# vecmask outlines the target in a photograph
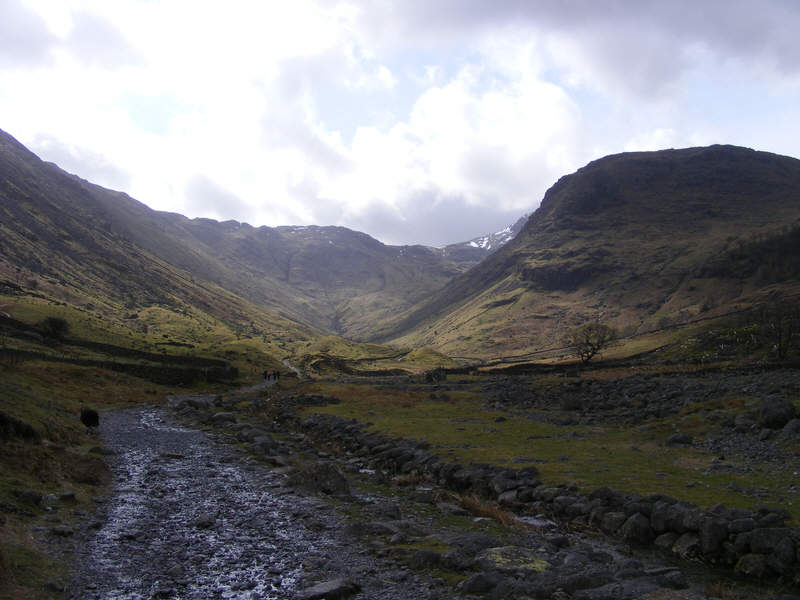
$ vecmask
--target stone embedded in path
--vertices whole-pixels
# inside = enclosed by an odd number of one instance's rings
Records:
[[[301,600],[319,600],[323,599],[330,600],[337,600],[354,594],[360,591],[360,586],[348,579],[338,579],[327,581],[305,589],[299,592],[298,597]]]
[[[199,528],[204,529],[210,528],[215,525],[216,521],[216,516],[208,513],[200,516],[194,520],[194,525]]]

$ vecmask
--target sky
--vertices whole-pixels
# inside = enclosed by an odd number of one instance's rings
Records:
[[[535,208],[557,179],[600,157],[621,152],[731,143],[800,158],[800,3],[795,0],[529,0],[280,0],[0,0],[0,127],[44,159],[95,183],[124,192],[155,209],[258,225],[340,225],[368,233],[386,243],[443,246],[502,229]]]

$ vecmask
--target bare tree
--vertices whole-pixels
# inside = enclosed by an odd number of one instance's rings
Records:
[[[773,294],[768,301],[758,306],[755,312],[760,335],[775,357],[779,360],[785,360],[800,336],[800,305],[796,299],[790,299],[778,294]]]
[[[565,337],[566,344],[573,349],[574,353],[578,356],[583,364],[587,363],[602,350],[609,346],[617,337],[617,332],[611,327],[601,323],[598,320],[572,329]]]

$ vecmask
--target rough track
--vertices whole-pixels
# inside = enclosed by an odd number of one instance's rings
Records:
[[[297,496],[282,487],[282,476],[254,463],[234,448],[215,442],[202,432],[180,425],[164,408],[140,408],[103,415],[102,440],[114,454],[109,458],[115,487],[104,506],[103,525],[82,544],[76,560],[78,568],[71,586],[71,598],[108,600],[164,598],[189,599],[240,599],[295,598],[299,590],[316,582],[349,577],[363,588],[354,598],[449,598],[452,592],[390,562],[382,563],[345,534],[343,520],[321,500]]]

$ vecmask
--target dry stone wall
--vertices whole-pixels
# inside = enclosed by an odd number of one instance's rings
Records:
[[[780,578],[788,582],[800,583],[800,529],[787,526],[790,515],[782,508],[736,509],[718,505],[708,510],[658,493],[645,497],[605,487],[584,496],[575,487],[543,484],[535,467],[516,470],[485,464],[464,465],[447,462],[431,453],[427,442],[392,438],[368,431],[365,424],[328,415],[314,415],[300,421],[300,427],[315,439],[336,443],[339,447],[364,458],[375,467],[397,474],[418,474],[430,477],[440,485],[457,492],[476,493],[514,508],[550,514],[562,521],[596,526],[607,534],[634,544],[653,545],[683,558],[730,566],[743,575],[759,578]]]

